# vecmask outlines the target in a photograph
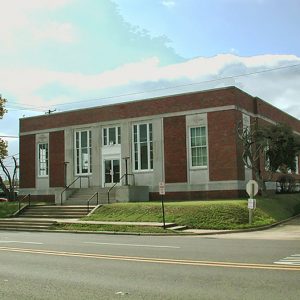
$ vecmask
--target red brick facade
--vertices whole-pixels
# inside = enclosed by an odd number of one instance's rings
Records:
[[[209,177],[211,181],[234,180],[244,180],[244,166],[241,155],[243,154],[238,142],[236,127],[238,123],[242,118],[241,112],[234,110],[230,110],[228,111],[212,112],[208,114],[208,131],[209,153]]]
[[[21,119],[20,124],[20,132],[27,132],[52,128],[62,128],[67,126],[78,125],[100,122],[123,119],[143,117],[167,113],[173,113],[198,109],[202,109],[230,105],[236,105],[238,101],[237,97],[237,93],[241,93],[244,95],[240,90],[233,88],[226,88],[224,89],[170,96],[147,100],[131,102],[87,109],[83,109],[74,111],[34,117],[29,119]]]
[[[35,135],[28,135],[24,136],[20,136],[20,143],[19,145],[20,149],[20,188],[35,188],[36,184],[36,154],[35,139]]]
[[[176,117],[172,117],[164,118],[164,151],[165,173],[165,179],[166,183],[170,183],[187,182],[187,162],[186,139],[186,123],[185,116],[178,116]]]
[[[64,131],[57,131],[55,132],[51,132],[49,136],[49,145],[50,175],[50,187],[64,187],[65,183],[64,172],[64,151],[65,153],[64,144]]]
[[[120,123],[120,119],[129,128],[133,122],[139,122],[140,118],[162,120],[163,128],[155,127],[164,132],[156,134],[153,128],[153,134],[156,139],[163,134],[163,141],[155,140],[155,151],[164,151],[163,155],[154,158],[154,169],[143,173],[136,172],[136,177],[141,176],[141,185],[149,184],[154,193],[150,193],[150,199],[156,199],[158,195],[155,191],[157,175],[164,174],[168,191],[168,185],[178,192],[170,192],[166,193],[166,199],[180,200],[185,199],[234,198],[245,194],[240,185],[245,181],[245,168],[242,158],[242,146],[237,136],[237,125],[243,120],[243,112],[250,117],[251,121],[260,124],[271,122],[284,122],[300,133],[300,125],[299,121],[260,99],[252,96],[234,87],[184,94],[86,109],[22,119],[20,121],[20,188],[34,188],[38,185],[44,186],[46,181],[36,181],[36,138],[34,133],[44,133],[49,136],[49,184],[47,188],[62,188],[65,184],[64,160],[75,161],[73,148],[65,151],[66,135],[70,141],[74,131],[85,125],[94,124],[99,134],[93,147],[99,147],[101,131],[101,127],[106,126],[104,122]],[[207,117],[208,167],[189,168],[189,149],[187,133],[187,126],[198,126],[199,118],[205,125]],[[96,163],[98,173],[102,173],[101,148]],[[121,149],[126,151],[132,147],[132,141],[127,140],[124,149],[123,145],[124,141],[122,136]],[[218,181],[228,182],[227,190],[219,190]],[[264,173],[263,158],[260,159],[260,166]],[[199,186],[205,187],[205,190],[194,191]],[[101,178],[95,178],[97,182],[101,185]],[[129,150],[127,156],[135,156]],[[70,170],[70,174],[75,174],[74,170]],[[124,119],[130,119],[127,123]],[[91,156],[93,161],[95,156]]]

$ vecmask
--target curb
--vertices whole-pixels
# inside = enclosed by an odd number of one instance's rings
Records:
[[[148,233],[130,232],[108,231],[93,231],[71,230],[57,230],[49,229],[37,230],[39,229],[26,230],[24,231],[39,232],[65,233],[82,234],[96,234],[117,235],[121,235],[144,236],[198,236],[215,235],[235,233],[249,232],[266,230],[277,226],[299,217],[300,217],[300,214],[297,215],[281,221],[268,225],[258,227],[242,229],[230,230],[223,230],[212,232],[203,232],[199,233],[195,232],[179,232],[173,231],[175,232],[157,233]],[[17,230],[11,230],[14,231],[19,231]]]

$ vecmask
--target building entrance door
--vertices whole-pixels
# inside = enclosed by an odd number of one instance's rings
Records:
[[[120,181],[120,159],[104,159],[104,185],[106,186],[110,186],[116,183],[119,183]]]

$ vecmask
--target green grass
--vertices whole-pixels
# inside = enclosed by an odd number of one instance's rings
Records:
[[[115,232],[140,233],[174,233],[174,231],[169,230],[158,227],[143,226],[121,225],[111,225],[81,224],[57,224],[59,225],[55,225],[50,229],[58,230],[62,230],[83,231],[93,231],[98,232],[96,231],[102,232],[104,231]]]
[[[16,202],[0,202],[0,218],[5,218],[9,217],[15,212],[18,210],[18,203]]]
[[[276,195],[271,198],[265,198],[259,197],[257,200],[257,207],[254,213],[253,223],[250,227],[248,223],[248,217],[247,200],[229,200],[207,201],[171,202],[165,203],[166,222],[173,222],[179,225],[185,225],[190,228],[213,229],[235,229],[262,226],[271,224],[275,222],[283,220],[300,213],[300,194],[294,194],[292,195]],[[161,204],[158,202],[142,203],[120,203],[101,206],[92,216],[84,218],[84,220],[113,221],[145,221],[162,222]]]

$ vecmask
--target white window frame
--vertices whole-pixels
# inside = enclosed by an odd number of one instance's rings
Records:
[[[295,159],[296,166],[295,169],[295,174],[298,175],[299,173],[299,155],[297,155]]]
[[[121,127],[119,126],[107,126],[102,128],[102,146],[106,147],[109,146],[116,145],[120,145],[121,143]],[[116,142],[115,143],[111,143],[109,139],[109,131],[110,129],[114,129],[115,131]],[[106,130],[106,135],[105,133]],[[106,138],[106,142],[105,140]]]
[[[74,164],[75,168],[75,175],[91,175],[92,173],[92,131],[89,129],[84,129],[80,130],[76,130],[74,133],[74,156],[75,160]],[[82,172],[83,168],[83,160],[82,153],[81,140],[83,131],[87,133],[87,147],[88,151],[87,172]],[[79,134],[79,146],[77,149],[77,134]],[[77,150],[79,150],[79,167],[78,164],[78,159]],[[80,171],[78,173],[78,166]]]
[[[208,132],[207,125],[197,125],[195,126],[191,126],[188,128],[189,134],[189,141],[188,145],[189,149],[189,164],[191,169],[207,169],[208,167],[209,162],[208,149]],[[207,159],[206,161],[206,165],[199,165],[193,166],[192,153],[192,129],[201,128],[205,127],[205,141],[206,141],[205,145],[194,146],[196,147],[194,148],[206,148],[206,154]]]
[[[47,142],[45,143],[38,143],[37,147],[38,155],[38,177],[48,177],[49,175],[49,143]],[[46,155],[41,160],[41,151],[39,150],[46,150]],[[43,170],[44,171],[45,169],[45,174],[41,174]],[[42,164],[45,164],[45,168],[43,167],[42,169]],[[45,148],[41,147],[44,146],[45,146]]]
[[[153,157],[153,124],[150,122],[146,122],[142,123],[137,123],[133,124],[132,129],[132,148],[133,158],[132,165],[133,171],[138,172],[146,172],[153,171],[153,164],[154,166]],[[147,142],[146,140],[147,146],[147,164],[148,168],[146,169],[142,169],[141,164],[141,151],[140,132],[140,128],[143,124],[147,126]],[[134,130],[136,126],[137,130],[137,142],[135,142],[135,130]],[[138,166],[136,169],[136,154],[137,156],[137,160]],[[137,144],[137,153],[135,150],[135,144]],[[150,135],[150,126],[151,128],[151,138]],[[152,152],[152,156],[151,158],[151,154]]]

